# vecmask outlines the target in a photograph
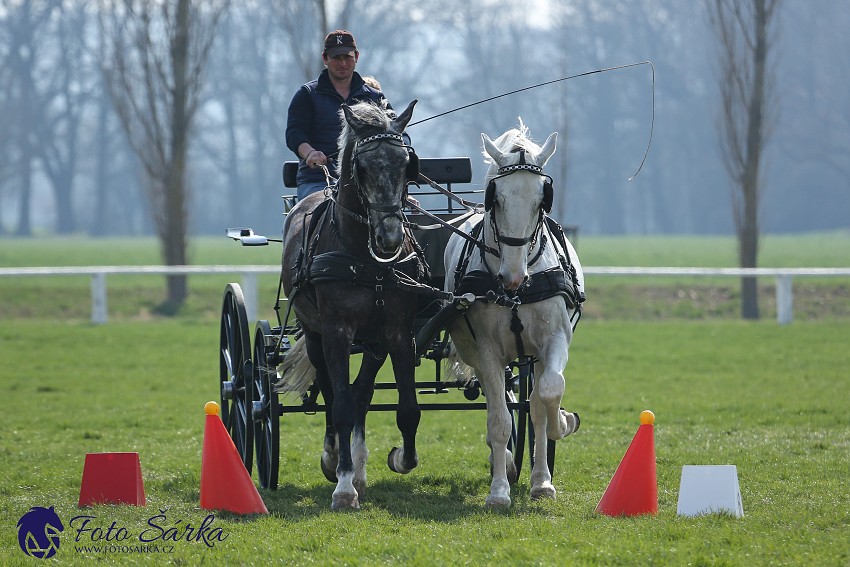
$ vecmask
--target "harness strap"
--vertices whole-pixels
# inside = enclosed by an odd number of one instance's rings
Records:
[[[511,331],[514,333],[518,355],[518,359],[524,359],[525,357],[524,345],[521,334],[524,329],[523,325],[518,314],[518,308],[519,304],[517,302],[512,309],[512,316],[510,326]]]

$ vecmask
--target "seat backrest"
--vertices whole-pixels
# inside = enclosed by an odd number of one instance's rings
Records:
[[[284,186],[288,188],[292,188],[297,187],[296,179],[298,170],[299,162],[295,161],[288,161],[283,164],[283,169],[282,173]]]
[[[419,163],[419,169],[421,173],[436,183],[470,183],[472,179],[472,174],[471,161],[469,157],[442,157],[440,158],[420,158]]]
[[[439,183],[470,183],[472,179],[471,161],[469,157],[443,157],[439,158],[419,158],[419,171],[434,182]],[[295,161],[288,161],[283,164],[282,174],[284,186],[288,188],[298,187],[296,181],[299,162]]]

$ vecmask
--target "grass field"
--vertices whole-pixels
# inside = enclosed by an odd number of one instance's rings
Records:
[[[197,301],[178,317],[164,318],[142,313],[155,304],[161,280],[110,282],[110,324],[92,327],[87,311],[65,297],[77,285],[88,302],[88,282],[68,285],[74,278],[41,279],[39,292],[29,296],[30,279],[1,279],[6,314],[0,327],[0,382],[5,388],[5,422],[0,430],[0,565],[33,565],[18,547],[16,522],[33,506],[54,506],[65,527],[55,560],[60,564],[390,565],[538,565],[850,565],[850,413],[849,353],[850,319],[833,313],[780,328],[773,320],[742,322],[733,315],[583,317],[571,351],[565,407],[582,414],[582,430],[558,443],[555,468],[556,501],[531,502],[527,465],[512,493],[514,503],[508,512],[490,512],[482,506],[489,486],[484,412],[425,412],[419,431],[420,468],[402,478],[385,467],[386,451],[400,440],[391,413],[369,414],[369,492],[359,514],[334,514],[328,510],[332,488],[318,469],[324,418],[297,414],[282,417],[280,489],[260,492],[271,514],[244,518],[216,512],[213,523],[223,538],[212,547],[186,536],[188,525],[197,528],[209,514],[198,507],[205,401],[218,398],[218,321],[221,281],[200,281]],[[646,408],[654,410],[660,512],[655,516],[612,519],[593,512],[637,429],[639,412]],[[85,453],[132,450],[140,453],[148,504],[144,507],[119,506],[77,507]],[[677,517],[676,508],[681,467],[686,464],[736,464],[746,516]],[[35,265],[134,263],[157,263],[155,251],[132,254],[139,242],[115,243],[113,249],[76,242],[47,251],[25,240],[19,243]],[[695,242],[696,251],[682,252],[683,245],[658,244],[657,264],[646,257],[634,259],[639,265],[710,265],[707,251],[717,247]],[[846,265],[848,236],[838,234],[829,245],[809,243],[797,250],[815,261],[788,265]],[[578,244],[584,258],[621,245],[625,255],[586,263],[628,266],[630,245],[621,239],[600,244],[589,237]],[[272,263],[277,259],[254,260],[252,253],[270,255],[272,249],[242,249],[234,245],[218,258],[199,253],[197,263]],[[131,534],[126,541],[92,541],[92,532],[78,533],[79,515],[95,516],[89,525]],[[2,243],[0,265],[14,265],[20,249]],[[33,303],[67,301],[66,317]],[[143,546],[138,539],[143,531],[161,537]],[[590,301],[605,301],[606,294],[590,292]],[[813,283],[838,288],[847,282]],[[623,283],[599,283],[614,290]],[[673,264],[672,253],[684,254]]]
[[[515,502],[508,513],[492,513],[482,507],[488,484],[483,412],[425,412],[419,433],[420,468],[402,478],[385,468],[385,453],[399,438],[392,414],[374,413],[369,417],[370,489],[361,513],[337,515],[328,511],[332,488],[317,469],[323,426],[321,416],[287,415],[281,423],[281,489],[261,492],[271,515],[245,518],[217,513],[214,524],[228,537],[211,548],[198,541],[165,541],[173,553],[162,554],[116,549],[80,551],[92,539],[66,528],[57,557],[62,564],[106,563],[243,564],[408,564],[421,565],[494,564],[847,565],[850,560],[850,495],[847,472],[850,465],[850,420],[848,416],[848,322],[798,323],[784,328],[768,322],[582,322],[570,358],[566,406],[582,413],[582,430],[558,444],[555,478],[560,497],[554,502],[530,502],[527,468],[513,492]],[[32,506],[54,506],[66,525],[75,516],[88,513],[104,531],[112,523],[137,536],[154,516],[161,526],[198,526],[208,514],[198,508],[204,401],[217,398],[217,327],[183,320],[152,323],[121,322],[98,327],[80,323],[46,326],[43,322],[17,321],[0,329],[3,356],[0,379],[6,390],[5,425],[0,431],[0,472],[2,483],[0,565],[33,564],[17,547],[15,523]],[[659,494],[658,516],[625,519],[596,516],[593,511],[637,429],[640,410],[654,410]],[[81,510],[76,507],[85,452],[139,451],[148,503],[145,508],[104,506]],[[740,519],[719,515],[691,519],[676,517],[679,475],[684,464],[736,464],[746,516]]]

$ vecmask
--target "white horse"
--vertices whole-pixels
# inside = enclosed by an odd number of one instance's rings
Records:
[[[568,359],[568,350],[584,297],[584,278],[576,252],[556,223],[546,217],[552,206],[553,190],[551,178],[543,172],[543,167],[556,150],[557,133],[551,134],[541,148],[527,136],[527,130],[520,120],[520,128],[509,130],[494,141],[482,133],[484,152],[490,164],[486,177],[485,213],[472,216],[460,228],[472,237],[468,240],[456,234],[449,240],[445,253],[446,290],[456,293],[472,292],[479,298],[448,329],[461,361],[448,360],[448,368],[457,376],[464,374],[463,363],[472,367],[484,391],[487,402],[487,443],[491,450],[492,480],[486,505],[493,507],[510,506],[509,475],[516,477],[514,461],[507,445],[511,432],[511,415],[506,404],[505,367],[521,355],[533,356],[535,381],[530,399],[530,410],[535,436],[534,463],[531,475],[531,498],[556,498],[556,493],[547,463],[547,439],[558,440],[574,432],[579,426],[578,416],[559,407],[565,390],[564,369]]]

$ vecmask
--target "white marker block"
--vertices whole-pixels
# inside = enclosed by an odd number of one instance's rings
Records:
[[[677,510],[677,514],[691,517],[703,514],[718,513],[728,513],[736,517],[740,517],[744,515],[736,465],[684,465],[682,471]]]

